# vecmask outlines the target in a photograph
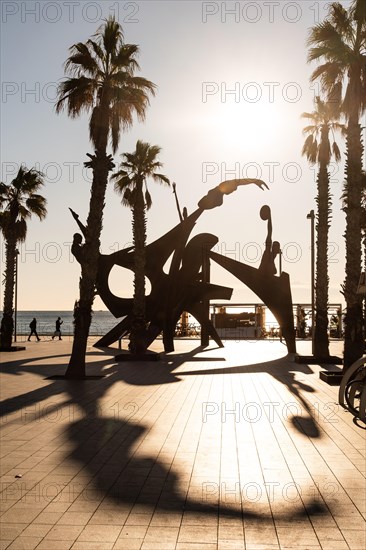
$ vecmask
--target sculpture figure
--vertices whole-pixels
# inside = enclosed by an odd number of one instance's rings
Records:
[[[272,245],[272,223],[270,207],[264,204],[260,211],[260,216],[262,220],[267,220],[268,223],[267,236],[265,244],[265,250],[263,254],[259,268],[260,271],[269,275],[275,275],[277,271],[274,260],[280,251],[280,245],[278,241],[274,241]]]
[[[146,298],[146,317],[148,324],[145,336],[147,348],[162,331],[165,352],[174,351],[174,335],[176,325],[183,311],[191,313],[201,325],[202,332],[213,339],[219,346],[223,345],[209,317],[209,300],[216,299],[230,300],[232,293],[231,288],[213,284],[207,279],[207,263],[209,258],[215,261],[233,274],[256,293],[271,310],[281,326],[289,352],[295,352],[295,343],[292,313],[292,302],[288,275],[284,272],[277,278],[274,260],[279,251],[279,244],[276,240],[272,245],[272,225],[270,207],[263,206],[260,214],[262,219],[268,221],[268,231],[265,250],[260,267],[256,269],[211,251],[218,241],[217,237],[208,233],[199,234],[189,240],[190,233],[203,211],[220,206],[223,202],[223,195],[233,193],[239,186],[253,183],[262,189],[269,187],[262,180],[254,179],[236,179],[224,181],[209,191],[198,203],[198,208],[191,215],[180,216],[181,222],[166,234],[146,247],[146,269],[145,274],[151,285],[151,292]],[[110,272],[115,264],[128,269],[133,270],[133,247],[107,255],[100,255],[96,288],[97,293],[114,316],[123,319],[94,345],[101,347],[108,346],[129,333],[132,321],[132,298],[120,298],[111,292],[108,281]],[[75,233],[72,251],[77,259],[82,252],[81,235]],[[172,254],[172,258],[168,274],[164,272],[163,266]],[[77,215],[70,209],[82,232],[84,228]]]

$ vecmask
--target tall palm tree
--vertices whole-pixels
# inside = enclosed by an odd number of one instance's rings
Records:
[[[131,208],[132,212],[132,220],[134,255],[134,285],[132,330],[130,336],[130,350],[135,353],[143,353],[147,350],[144,341],[144,334],[146,326],[145,313],[145,265],[146,227],[146,212],[152,205],[151,197],[147,187],[147,179],[151,178],[156,182],[170,185],[169,179],[164,175],[155,171],[164,166],[157,160],[161,147],[137,140],[136,149],[133,153],[126,153],[122,155],[123,160],[120,166],[120,170],[111,177],[115,180],[115,190],[122,195],[122,204]]]
[[[69,365],[65,376],[69,378],[83,378],[85,374],[85,355],[92,314],[99,253],[105,195],[109,172],[114,166],[111,155],[106,154],[109,140],[114,154],[118,146],[121,129],[125,130],[132,125],[134,113],[142,121],[145,117],[145,112],[149,102],[149,93],[154,94],[155,85],[144,78],[133,75],[139,67],[136,58],[139,50],[138,46],[124,43],[121,25],[111,16],[86,43],[77,43],[69,49],[71,54],[66,62],[65,69],[68,76],[59,86],[56,110],[58,113],[65,108],[72,119],[86,111],[90,113],[89,129],[91,141],[95,148],[95,155],[89,155],[91,161],[86,163],[93,171],[89,212],[85,229],[85,241],[81,261],[80,298],[74,310],[74,340]]]
[[[340,113],[338,106],[335,102],[324,102],[318,95],[314,101],[315,110],[310,113],[303,113],[302,117],[307,119],[312,123],[304,128],[303,133],[307,136],[301,153],[313,164],[318,163],[317,188],[317,223],[316,227],[317,235],[316,276],[315,293],[316,297],[315,310],[314,354],[321,358],[329,357],[328,318],[328,292],[329,288],[328,265],[328,233],[330,225],[331,211],[331,200],[328,167],[333,155],[336,161],[340,161],[340,152],[337,144],[334,139],[335,130],[345,131],[345,126],[339,123]],[[329,136],[332,131],[333,137],[333,142],[331,147]]]
[[[0,229],[5,239],[6,253],[5,283],[3,313],[0,332],[1,336],[1,346],[5,348],[11,347],[14,326],[13,317],[13,308],[15,273],[17,243],[25,241],[27,233],[27,222],[34,214],[42,221],[47,214],[45,198],[37,193],[44,183],[44,175],[33,168],[29,169],[21,165],[16,176],[9,185],[0,182]]]
[[[309,49],[308,61],[319,61],[323,63],[312,74],[312,80],[320,79],[324,91],[326,91],[330,100],[341,101],[341,107],[347,122],[346,147],[346,185],[345,202],[346,224],[345,238],[346,246],[346,274],[344,286],[344,292],[347,308],[345,323],[344,367],[348,368],[363,352],[364,347],[362,301],[361,297],[356,294],[361,268],[361,207],[363,143],[362,145],[360,118],[366,108],[366,3],[362,0],[354,0],[347,11],[338,1],[330,5],[328,15],[324,22],[312,27],[308,41]]]
[[[361,206],[362,204],[361,225],[362,242],[363,252],[363,260],[362,269],[366,274],[366,172],[363,170],[362,177],[362,199]],[[366,297],[363,296],[364,301],[363,305],[364,321],[364,330],[366,335]]]

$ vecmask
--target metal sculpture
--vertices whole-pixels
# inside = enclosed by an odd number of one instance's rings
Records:
[[[198,209],[188,216],[182,216],[180,223],[163,236],[146,247],[146,261],[145,276],[150,280],[151,292],[146,298],[146,319],[148,323],[145,343],[147,348],[162,331],[165,352],[174,351],[174,338],[175,328],[183,311],[190,313],[200,324],[205,335],[205,346],[210,337],[222,348],[222,342],[209,318],[209,300],[216,299],[230,300],[232,293],[231,288],[209,283],[209,258],[221,265],[254,291],[272,311],[279,323],[286,341],[289,353],[295,351],[295,333],[293,323],[291,294],[288,275],[284,272],[277,278],[274,260],[279,250],[279,244],[275,241],[272,245],[272,226],[270,208],[264,205],[261,210],[261,218],[268,221],[268,232],[265,251],[259,269],[254,268],[212,252],[212,248],[218,243],[217,237],[208,233],[199,234],[189,240],[189,236],[197,220],[205,210],[220,206],[223,202],[223,196],[234,192],[238,186],[254,183],[262,189],[269,187],[262,180],[254,179],[226,180],[210,191],[198,203]],[[120,338],[129,334],[131,327],[133,298],[120,298],[111,292],[108,282],[110,271],[116,265],[133,271],[133,247],[107,255],[100,255],[96,287],[97,292],[111,313],[117,318],[124,317],[120,323],[98,341],[95,345],[99,347],[109,346]],[[77,260],[83,254],[82,235],[76,233],[74,237],[72,251]],[[85,229],[79,220],[78,215],[71,212],[83,234]],[[172,254],[169,272],[165,273],[163,267]]]

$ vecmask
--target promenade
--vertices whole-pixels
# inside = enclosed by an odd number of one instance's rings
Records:
[[[91,347],[96,338],[91,338],[87,353],[87,374],[96,378],[83,381],[68,381],[51,377],[65,373],[72,340],[53,341],[48,338],[39,342],[26,342],[26,351],[1,354],[1,442],[0,549],[99,550],[364,550],[366,546],[365,424],[356,425],[351,414],[337,404],[338,389],[319,380],[319,371],[326,367],[295,363],[279,341],[227,341],[222,350],[213,343],[203,351],[198,340],[176,340],[176,352],[162,355],[160,363],[115,363],[116,348],[104,351]],[[310,354],[310,342],[297,343],[299,354]],[[342,344],[337,342],[331,344],[332,355],[341,354]],[[152,348],[161,352],[161,341],[156,341]]]

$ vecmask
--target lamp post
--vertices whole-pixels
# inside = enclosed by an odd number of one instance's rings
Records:
[[[17,297],[18,291],[17,293],[18,287],[18,261],[19,251],[20,250],[16,249],[15,254],[16,254],[15,261],[15,278],[14,282],[15,286],[14,305],[14,342],[17,342],[17,301],[18,295]]]
[[[315,217],[314,210],[311,210],[306,218],[311,220],[311,299],[312,321],[312,353],[314,356],[314,344],[315,322],[315,249],[314,226],[314,221]]]

